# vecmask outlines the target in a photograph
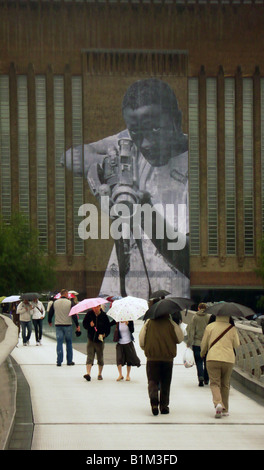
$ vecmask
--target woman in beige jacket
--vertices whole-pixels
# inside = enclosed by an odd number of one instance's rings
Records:
[[[213,401],[216,411],[215,417],[220,419],[222,415],[228,415],[228,414],[230,379],[235,361],[235,354],[234,349],[238,347],[240,344],[238,333],[231,318],[227,316],[216,316],[216,321],[207,325],[201,343],[201,357],[204,357],[207,353],[206,365],[210,381],[210,386],[212,393]],[[214,344],[211,344],[224,332],[226,333]]]

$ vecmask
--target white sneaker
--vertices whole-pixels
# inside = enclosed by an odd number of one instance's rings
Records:
[[[221,404],[219,404],[221,403],[217,404],[215,409],[216,409],[215,419],[216,418],[221,418],[222,414],[222,410],[223,408]]]
[[[229,416],[229,412],[224,410],[222,412],[222,416]]]

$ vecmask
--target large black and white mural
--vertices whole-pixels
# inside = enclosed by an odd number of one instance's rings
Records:
[[[120,104],[124,126],[113,135],[103,135],[100,140],[69,150],[66,155],[67,167],[72,166],[76,174],[84,174],[92,193],[99,201],[102,215],[100,233],[98,231],[98,217],[97,208],[85,203],[78,211],[82,221],[79,226],[79,236],[84,239],[100,237],[104,238],[111,237],[113,241],[113,248],[109,258],[100,290],[101,294],[118,295],[122,296],[131,295],[148,299],[155,290],[164,289],[176,296],[189,297],[190,293],[189,246],[188,162],[188,136],[182,131],[182,113],[175,92],[166,81],[155,78],[144,78],[133,82],[127,89]]]

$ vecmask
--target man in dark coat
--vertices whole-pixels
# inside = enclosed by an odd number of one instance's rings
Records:
[[[98,380],[102,380],[102,372],[104,364],[104,358],[103,354],[104,348],[104,339],[109,335],[110,331],[110,323],[108,318],[101,308],[101,306],[97,306],[99,307],[95,307],[87,313],[83,321],[83,326],[87,331],[88,340],[87,347],[87,354],[86,367],[87,373],[83,376],[87,381],[91,381],[91,369],[93,365],[95,356],[95,353],[97,357],[98,369]]]

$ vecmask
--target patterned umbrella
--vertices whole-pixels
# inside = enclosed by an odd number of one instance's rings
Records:
[[[122,298],[113,302],[112,306],[106,314],[110,316],[117,322],[124,321],[135,321],[142,316],[143,316],[148,308],[148,303],[145,299],[129,296]]]

